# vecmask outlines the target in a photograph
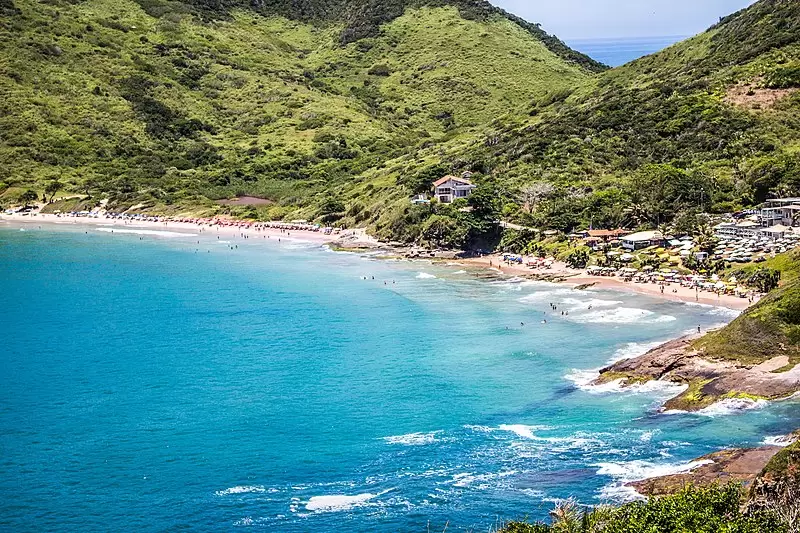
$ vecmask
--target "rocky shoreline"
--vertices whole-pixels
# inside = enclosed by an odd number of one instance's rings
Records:
[[[698,411],[721,401],[734,402],[744,404],[767,400],[785,399],[800,392],[800,365],[791,365],[788,356],[779,355],[758,364],[747,364],[733,360],[713,360],[704,356],[703,352],[695,346],[701,335],[689,335],[668,342],[638,357],[620,361],[601,370],[600,375],[592,384],[598,385],[618,381],[623,387],[656,380],[684,384],[689,387],[679,395],[668,400],[662,407],[667,411]]]
[[[693,461],[702,464],[688,472],[657,477],[632,482],[625,484],[644,496],[660,496],[673,494],[688,486],[705,487],[716,483],[722,485],[733,482],[740,483],[749,488],[771,459],[784,448],[780,446],[763,446],[750,449],[731,449],[718,451],[698,458]]]
[[[742,484],[748,497],[747,506],[762,505],[765,501],[774,500],[790,488],[795,495],[798,479],[798,466],[800,466],[800,429],[778,440],[778,444],[749,448],[726,449],[703,456],[694,460],[699,465],[688,472],[650,478],[625,484],[644,496],[663,496],[677,493],[688,486],[703,487],[733,483]]]

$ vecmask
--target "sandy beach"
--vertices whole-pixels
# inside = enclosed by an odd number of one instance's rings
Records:
[[[183,233],[190,235],[206,235],[215,234],[221,237],[234,238],[240,237],[249,238],[282,239],[355,248],[379,247],[383,244],[362,229],[343,230],[338,234],[327,234],[318,230],[303,229],[300,224],[288,229],[279,227],[281,223],[251,223],[230,219],[221,219],[217,221],[131,220],[103,216],[93,217],[76,217],[65,215],[43,214],[22,215],[18,214],[0,214],[0,220],[25,226],[51,225],[62,226],[81,226],[114,230],[142,230]],[[637,293],[673,301],[705,304],[739,310],[746,309],[750,304],[748,299],[729,295],[719,295],[673,284],[662,293],[659,285],[651,283],[639,283],[625,282],[616,277],[588,275],[585,270],[569,268],[565,263],[555,261],[549,269],[532,269],[522,265],[509,265],[503,262],[501,253],[482,257],[459,260],[465,265],[490,269],[494,272],[514,276],[535,276],[555,282],[577,286],[591,284],[599,288]]]
[[[91,217],[76,217],[64,215],[43,214],[27,215],[11,214],[0,214],[0,220],[25,226],[51,225],[64,226],[77,226],[126,230],[144,230],[183,233],[190,235],[209,235],[213,234],[226,237],[237,237],[283,239],[322,244],[348,244],[352,246],[376,246],[377,241],[360,229],[345,230],[338,234],[326,234],[321,231],[303,229],[297,225],[291,228],[276,227],[278,223],[264,223],[249,224],[241,221],[220,219],[221,223],[217,223],[168,220],[164,221],[144,220],[127,220],[105,216]],[[151,236],[159,236],[156,232]]]
[[[660,285],[652,283],[641,283],[625,282],[616,277],[588,275],[585,269],[572,269],[562,262],[555,261],[549,269],[532,269],[521,264],[511,265],[504,263],[501,253],[462,261],[466,264],[478,267],[483,267],[509,275],[522,276],[535,276],[545,278],[555,282],[578,286],[591,284],[598,288],[642,294],[667,300],[717,306],[737,310],[743,310],[752,305],[747,298],[742,298],[732,295],[720,295],[703,291],[696,291],[691,288],[673,284],[666,287],[663,293]]]

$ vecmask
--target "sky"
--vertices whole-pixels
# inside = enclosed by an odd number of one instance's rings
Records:
[[[544,30],[561,38],[570,40],[583,39],[669,36],[690,36],[701,32],[718,21],[720,17],[730,14],[752,4],[755,0],[491,0],[494,4],[531,22],[540,23]]]

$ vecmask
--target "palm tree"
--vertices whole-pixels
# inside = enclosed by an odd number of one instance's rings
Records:
[[[716,247],[718,243],[718,239],[710,225],[704,224],[698,228],[695,240],[700,251],[707,253],[710,255]]]

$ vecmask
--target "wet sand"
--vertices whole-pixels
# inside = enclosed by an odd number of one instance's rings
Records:
[[[680,286],[677,282],[665,287],[662,294],[660,285],[652,283],[643,283],[625,282],[616,277],[588,275],[585,269],[577,269],[569,268],[565,263],[556,261],[550,269],[540,268],[532,269],[522,265],[507,265],[502,262],[502,255],[493,255],[463,260],[465,264],[493,269],[504,274],[520,276],[535,276],[561,283],[577,286],[586,285],[593,285],[598,288],[641,294],[668,300],[717,306],[738,310],[744,310],[751,305],[748,299],[730,295],[719,295],[705,291],[696,291],[692,288]]]

